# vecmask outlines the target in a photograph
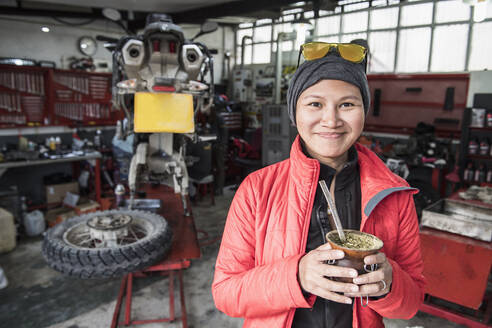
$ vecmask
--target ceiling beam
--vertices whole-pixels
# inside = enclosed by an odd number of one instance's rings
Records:
[[[101,19],[105,19],[100,9],[92,9],[92,12],[73,12],[57,10],[43,10],[39,9],[19,8],[12,7],[6,6],[0,6],[0,15],[31,16],[52,17],[69,18],[86,18]]]
[[[195,9],[172,13],[171,15],[176,23],[200,23],[210,18],[214,18],[226,16],[244,16],[245,14],[257,11],[283,7],[295,2],[299,2],[299,0],[243,0],[241,1],[236,1]]]

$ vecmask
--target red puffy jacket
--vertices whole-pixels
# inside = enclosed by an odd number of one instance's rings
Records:
[[[212,291],[216,307],[231,317],[245,317],[244,327],[272,328],[291,327],[295,309],[312,307],[315,300],[314,295],[305,300],[297,279],[298,263],[305,252],[312,207],[318,182],[320,165],[317,160],[306,157],[302,151],[298,135],[292,147],[289,159],[254,172],[246,178],[237,191],[230,208],[216,265]],[[416,190],[408,186],[405,180],[393,174],[373,152],[363,146],[356,144],[360,169],[362,218],[360,230],[377,236],[384,241],[383,250],[393,268],[393,281],[390,293],[378,300],[370,300],[368,307],[362,307],[359,299],[354,300],[353,327],[384,327],[381,317],[409,319],[416,314],[423,299],[424,276],[420,248],[418,223],[412,195]]]

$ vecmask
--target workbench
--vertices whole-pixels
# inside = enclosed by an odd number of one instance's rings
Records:
[[[50,159],[24,160],[24,161],[0,162],[0,177],[10,168],[14,168],[34,166],[55,164],[71,162],[90,161],[92,160],[96,162],[94,163],[95,173],[94,171],[95,179],[95,186],[96,200],[99,204],[101,201],[101,189],[100,166],[100,160],[102,157],[101,153],[94,151],[80,156],[68,156],[58,158]]]
[[[199,258],[201,254],[194,222],[193,215],[185,216],[180,194],[175,194],[173,189],[167,186],[160,185],[156,187],[152,187],[148,185],[144,189],[147,199],[161,199],[163,207],[157,213],[165,218],[171,227],[173,235],[171,247],[167,257],[162,261],[140,272],[131,273],[125,276],[122,280],[112,320],[111,328],[115,328],[119,325],[135,325],[162,322],[171,322],[176,319],[174,303],[174,276],[178,275],[180,298],[182,327],[187,328],[187,318],[182,271],[190,266],[190,260]],[[166,318],[139,320],[131,320],[131,313],[133,277],[146,277],[152,273],[156,273],[162,275],[168,275],[169,285],[169,310],[170,316]],[[119,323],[119,315],[125,293],[126,293],[124,321]],[[188,206],[191,206],[188,196],[187,198]]]

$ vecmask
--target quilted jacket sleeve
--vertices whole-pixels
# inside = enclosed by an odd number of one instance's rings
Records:
[[[302,293],[297,280],[298,262],[302,254],[287,257],[265,265],[255,265],[255,249],[257,242],[255,223],[255,212],[258,196],[250,175],[241,185],[237,191],[229,210],[222,241],[216,263],[214,279],[212,286],[212,292],[216,307],[227,315],[235,317],[254,317],[269,316],[299,307],[310,307]]]
[[[393,259],[388,259],[393,269],[393,279],[391,291],[386,297],[369,303],[369,307],[377,312],[384,317],[389,318],[409,319],[415,315],[423,301],[425,280],[423,274],[423,265],[421,254],[418,222],[412,195],[413,194],[409,192],[399,193],[398,200],[398,204],[400,212],[400,221],[397,248],[397,252]]]

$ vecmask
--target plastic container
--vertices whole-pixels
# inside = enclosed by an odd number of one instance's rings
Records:
[[[0,266],[0,289],[2,289],[8,286],[8,281],[6,276],[2,268]]]
[[[489,146],[490,148],[489,139],[487,138],[485,138],[481,140],[479,148],[479,154],[483,156],[487,156],[489,153]]]
[[[475,139],[470,140],[468,147],[468,151],[470,155],[476,155],[478,152],[479,147],[479,143],[477,138],[473,138]]]
[[[16,229],[13,215],[5,209],[0,208],[0,253],[8,252],[12,250],[16,247]]]
[[[42,212],[38,210],[29,213],[25,215],[24,220],[24,225],[26,233],[29,236],[35,236],[39,235],[45,231],[46,227],[44,216]]]

